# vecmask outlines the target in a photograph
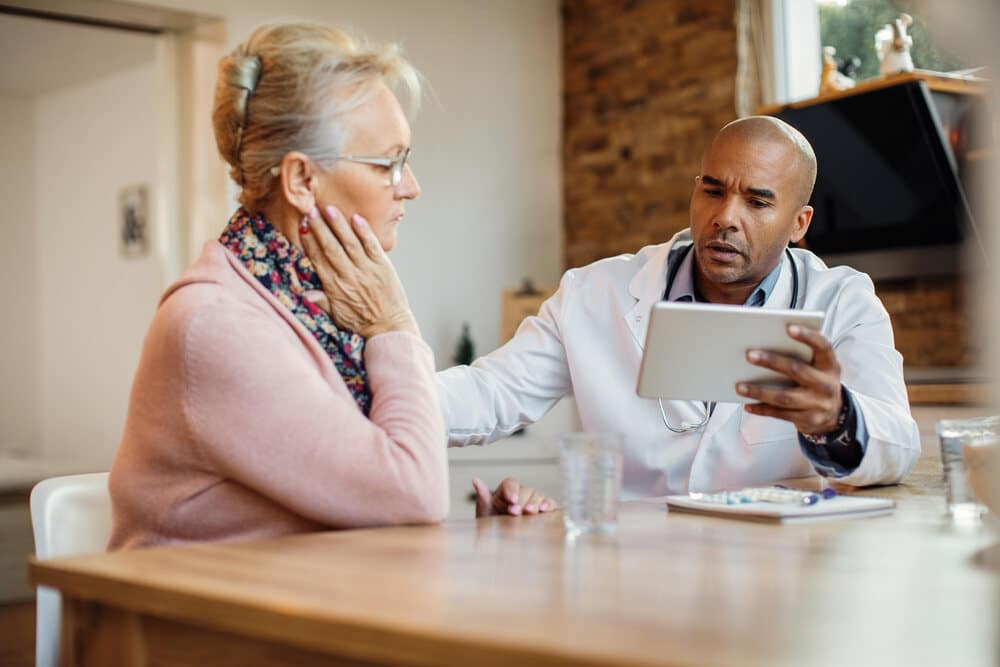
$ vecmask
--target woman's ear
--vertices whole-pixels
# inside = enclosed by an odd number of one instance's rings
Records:
[[[303,153],[296,151],[291,151],[283,157],[278,168],[279,172],[278,176],[282,195],[287,203],[304,215],[308,214],[316,205],[314,190],[314,181],[317,177],[315,166],[311,160]]]

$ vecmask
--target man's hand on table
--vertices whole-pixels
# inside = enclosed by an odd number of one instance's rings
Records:
[[[520,484],[517,480],[510,478],[504,479],[492,493],[485,482],[477,478],[472,481],[476,494],[476,517],[499,515],[510,515],[535,514],[547,512],[557,508],[556,502],[538,491]]]

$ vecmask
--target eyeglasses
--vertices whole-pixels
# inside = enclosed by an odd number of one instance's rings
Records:
[[[393,157],[372,157],[366,156],[344,155],[333,156],[332,159],[337,160],[344,160],[357,163],[374,165],[389,169],[389,180],[388,184],[395,188],[399,185],[402,179],[403,170],[412,150],[408,148],[398,155]],[[271,168],[270,173],[274,176],[280,175],[280,164]]]

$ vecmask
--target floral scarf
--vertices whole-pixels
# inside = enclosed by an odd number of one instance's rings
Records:
[[[257,280],[309,330],[330,357],[361,410],[367,417],[371,406],[371,394],[363,359],[365,339],[355,333],[339,330],[328,315],[303,296],[305,291],[321,289],[320,281],[309,260],[299,248],[293,244],[261,215],[250,215],[242,206],[236,212],[219,238],[220,242],[240,260]]]

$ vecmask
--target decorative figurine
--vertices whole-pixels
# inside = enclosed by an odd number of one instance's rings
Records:
[[[855,56],[842,60],[837,58],[837,68],[840,73],[850,78],[851,80],[856,81],[861,68],[862,62],[860,58]]]
[[[912,23],[912,16],[902,13],[896,20],[880,29],[875,36],[875,46],[880,62],[880,74],[884,76],[904,72],[913,71],[914,65],[910,52],[913,42],[912,37],[906,33],[907,29]]]
[[[826,46],[822,48],[823,62],[819,92],[820,95],[836,91],[852,88],[855,86],[855,81],[838,70],[838,64],[834,57],[836,50],[833,46]]]

